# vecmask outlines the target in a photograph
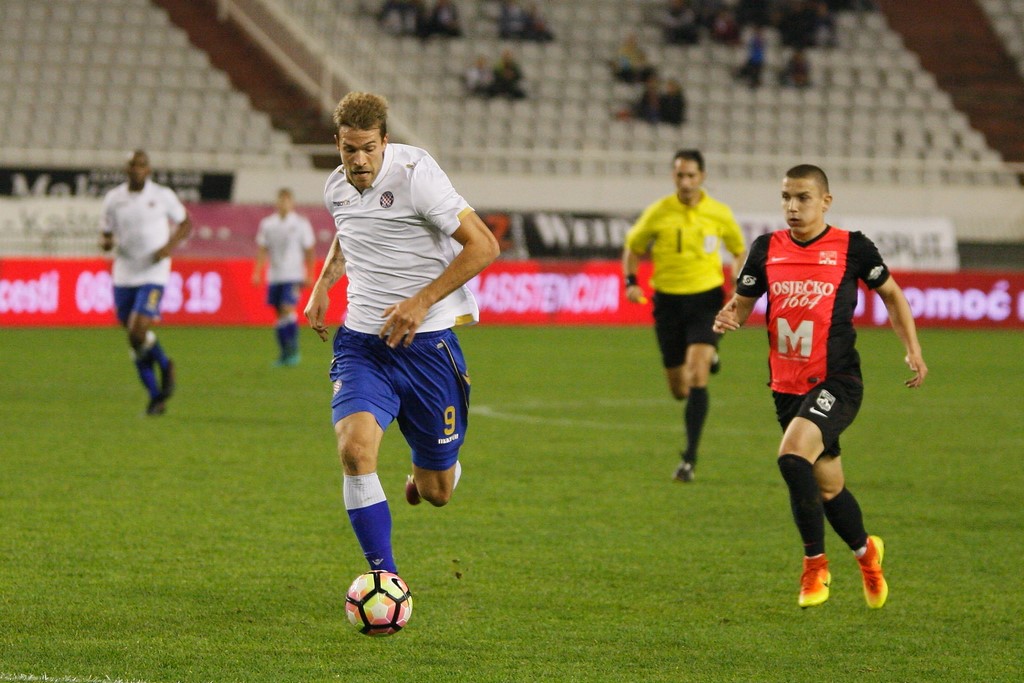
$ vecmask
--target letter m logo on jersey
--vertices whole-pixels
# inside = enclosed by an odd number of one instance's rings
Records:
[[[800,323],[794,331],[785,318],[780,316],[777,320],[777,350],[779,354],[788,357],[798,356],[809,358],[811,354],[813,335],[813,321],[807,320]]]

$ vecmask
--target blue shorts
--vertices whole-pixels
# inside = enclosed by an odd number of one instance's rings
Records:
[[[371,412],[382,429],[386,429],[395,418],[412,451],[412,462],[419,467],[432,470],[447,470],[455,464],[467,430],[470,383],[464,358],[456,334],[450,329],[416,334],[411,346],[392,349],[377,335],[356,332],[341,326],[334,339],[334,357],[330,373],[334,388],[332,403],[333,423],[357,412]]]
[[[271,283],[268,288],[267,301],[268,305],[278,308],[285,305],[289,305],[294,306],[298,302],[300,291],[300,284],[296,282]]]
[[[114,286],[114,300],[117,318],[125,326],[132,311],[159,321],[160,316],[160,305],[164,289],[163,285],[147,284],[135,287],[128,287]]]

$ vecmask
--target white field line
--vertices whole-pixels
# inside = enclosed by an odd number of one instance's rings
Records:
[[[591,429],[598,429],[618,431],[629,430],[647,432],[664,432],[673,433],[679,431],[679,426],[667,424],[654,426],[647,424],[631,424],[627,422],[614,422],[532,415],[507,411],[501,411],[489,406],[470,406],[470,414],[501,420],[530,424],[539,424],[568,427],[583,427]]]
[[[31,674],[17,674],[0,672],[0,682],[7,683],[150,683],[146,681],[135,679],[127,680],[107,677],[101,678],[85,678],[73,676],[52,676],[44,674],[35,675]]]

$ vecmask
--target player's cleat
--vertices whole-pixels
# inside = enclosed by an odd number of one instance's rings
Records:
[[[676,469],[673,476],[674,481],[682,482],[685,483],[693,481],[695,472],[694,471],[694,465],[684,460]]]
[[[714,374],[718,374],[721,368],[720,358],[716,351],[713,357],[712,362],[710,368],[710,373],[714,375]]]
[[[274,364],[275,367],[295,367],[300,363],[301,359],[299,352],[293,352],[282,355]]]
[[[405,487],[405,495],[407,502],[411,505],[418,505],[422,500],[415,483],[414,477],[411,474],[407,476],[407,481]]]
[[[150,399],[146,409],[146,415],[151,416],[159,416],[164,414],[166,410],[166,397],[161,394]]]
[[[803,557],[803,572],[801,576],[801,588],[798,600],[799,607],[804,608],[821,605],[828,600],[831,581],[831,575],[829,571],[827,556],[823,554],[813,558]]]
[[[168,359],[166,369],[162,369],[161,386],[161,395],[164,400],[170,398],[174,393],[176,386],[175,368],[172,360]]]
[[[864,596],[868,606],[874,609],[880,608],[885,604],[888,594],[888,586],[881,569],[884,553],[884,544],[881,538],[877,536],[868,536],[867,551],[858,560],[863,580]]]

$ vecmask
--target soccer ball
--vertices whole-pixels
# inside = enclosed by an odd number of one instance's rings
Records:
[[[345,610],[349,621],[363,634],[373,636],[386,636],[398,632],[406,625],[411,615],[413,606],[412,596],[405,581],[395,573],[379,570],[373,570],[356,577],[347,592]]]

